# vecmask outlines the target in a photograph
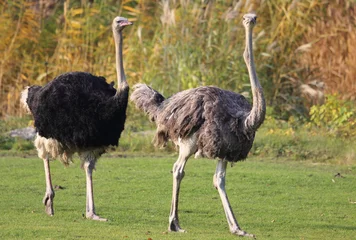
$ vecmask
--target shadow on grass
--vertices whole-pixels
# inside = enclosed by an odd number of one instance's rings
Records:
[[[336,229],[347,230],[356,231],[356,226],[348,226],[340,225],[324,224],[314,224],[314,226],[315,226],[322,229]]]

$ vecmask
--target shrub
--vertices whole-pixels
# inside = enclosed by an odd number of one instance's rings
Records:
[[[310,112],[310,120],[312,124],[320,128],[324,128],[331,134],[335,136],[348,137],[352,137],[356,136],[356,109],[352,103],[352,102],[342,100],[335,94],[333,95],[328,95],[325,103],[321,105],[315,105],[311,107]]]

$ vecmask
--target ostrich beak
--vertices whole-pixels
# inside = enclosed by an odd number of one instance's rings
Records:
[[[131,25],[133,24],[133,23],[127,20],[125,21],[121,21],[120,23],[120,27]]]

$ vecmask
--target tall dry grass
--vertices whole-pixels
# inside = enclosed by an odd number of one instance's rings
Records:
[[[34,67],[30,62],[36,62],[38,50],[36,46],[40,35],[40,18],[33,12],[32,8],[33,4],[25,1],[20,2],[16,1],[12,2],[0,1],[0,31],[1,35],[0,40],[0,89],[1,115],[6,114],[12,115],[18,113],[16,109],[18,105],[19,93],[28,77],[33,76]]]
[[[18,0],[14,1],[1,1],[0,8],[0,30],[1,34],[0,39],[0,117],[11,115],[21,115],[22,111],[19,107],[18,101],[21,90],[28,85],[43,85],[59,74],[70,71],[87,71],[113,79],[115,74],[113,54],[114,50],[110,25],[113,17],[120,14],[124,11],[126,16],[130,16],[134,20],[135,12],[130,12],[131,8],[127,5],[133,1],[102,1],[92,4],[88,1],[35,1]]]
[[[356,30],[355,26],[356,22],[356,5],[344,0],[339,0],[324,4],[320,7],[320,11],[323,11],[325,15],[323,18],[316,18],[308,28],[304,36],[305,47],[302,51],[303,53],[298,56],[298,65],[305,69],[309,69],[313,73],[308,79],[304,79],[305,82],[316,80],[321,81],[325,84],[325,92],[330,93],[338,93],[343,99],[356,100],[356,83],[355,79],[356,73]]]
[[[0,101],[1,117],[22,114],[18,103],[19,93],[24,86],[34,84],[43,85],[57,75],[69,71],[87,71],[104,76],[110,81],[115,80],[114,47],[110,25],[113,18],[118,15],[129,17],[135,24],[125,30],[124,57],[126,73],[130,83],[145,82],[160,90],[167,96],[184,89],[204,85],[214,85],[235,91],[242,92],[249,98],[249,81],[242,55],[244,44],[244,32],[241,22],[242,15],[249,11],[255,11],[258,16],[258,24],[254,31],[254,41],[257,70],[269,104],[275,109],[276,116],[286,118],[292,114],[306,115],[306,106],[313,104],[313,91],[321,94],[338,91],[346,98],[354,98],[355,86],[353,79],[355,71],[355,35],[354,2],[345,0],[278,0],[274,1],[254,0],[206,1],[194,0],[171,0],[149,1],[142,0],[62,1],[14,0],[16,1],[0,1],[0,59]],[[135,111],[129,110],[136,122],[131,125],[132,129],[145,128],[146,122]],[[309,94],[310,100],[305,100],[304,94]],[[321,91],[317,86],[325,86]]]

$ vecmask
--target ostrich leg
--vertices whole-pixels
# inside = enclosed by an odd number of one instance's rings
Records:
[[[217,164],[216,172],[215,173],[213,182],[215,187],[218,191],[223,205],[224,210],[231,233],[241,236],[256,237],[252,234],[249,234],[240,228],[231,208],[225,189],[225,177],[226,173],[227,161],[219,160]]]
[[[89,159],[84,162],[84,169],[86,173],[86,193],[87,191],[86,198],[86,218],[89,219],[101,221],[107,221],[107,219],[99,217],[95,212],[94,198],[93,194],[93,190],[92,173],[95,166],[95,163],[96,159]]]
[[[46,190],[45,195],[43,199],[43,203],[45,206],[45,210],[48,215],[53,216],[54,214],[53,205],[53,201],[55,194],[53,190],[53,186],[52,185],[50,169],[49,160],[48,154],[47,154],[46,158],[43,159],[44,165],[45,174],[46,184]]]
[[[173,185],[172,198],[170,214],[169,219],[169,225],[168,229],[169,231],[180,232],[185,232],[185,230],[181,229],[180,224],[179,226],[178,211],[178,202],[179,196],[180,184],[184,176],[184,168],[188,159],[191,155],[190,151],[182,146],[181,145],[178,159],[175,163],[173,167]]]

